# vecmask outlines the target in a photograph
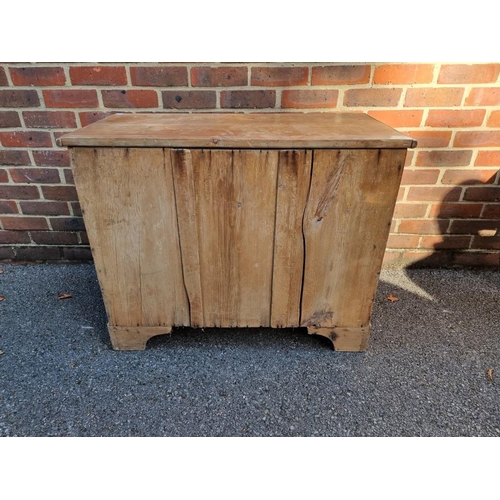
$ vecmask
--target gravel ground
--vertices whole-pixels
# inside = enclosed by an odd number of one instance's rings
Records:
[[[214,330],[175,329],[172,335],[152,338],[145,352],[118,352],[111,349],[106,329],[106,318],[94,265],[1,265],[0,283],[0,339],[0,436],[500,436],[499,384],[495,377],[500,374],[500,273],[489,270],[447,270],[425,269],[382,271],[372,322],[372,335],[367,353],[335,353],[327,339],[307,335],[304,329],[242,329]],[[72,293],[73,299],[57,300],[58,293]],[[400,298],[395,303],[386,299],[389,293]],[[492,369],[493,381],[486,374]]]

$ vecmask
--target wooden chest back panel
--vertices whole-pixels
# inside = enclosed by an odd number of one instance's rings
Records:
[[[251,150],[140,148],[79,148],[71,148],[73,170],[110,324],[120,326],[239,326],[308,327],[365,326],[369,324],[372,304],[406,153],[406,149],[282,150]]]

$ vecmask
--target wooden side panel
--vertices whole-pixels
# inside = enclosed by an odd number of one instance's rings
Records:
[[[182,273],[171,165],[161,149],[97,148],[73,148],[71,152],[76,185],[84,213],[85,222],[105,303],[110,325],[125,326],[168,326],[189,324],[189,311]]]
[[[303,217],[311,180],[311,164],[312,152],[308,150],[287,150],[279,152],[279,166],[278,175],[276,220],[274,252],[271,327],[294,327],[300,325],[300,302],[302,286],[304,259],[304,241],[302,231]]]
[[[309,327],[363,327],[369,325],[373,301],[378,281],[378,276],[386,244],[406,154],[406,150],[383,150],[314,150],[313,168],[310,191],[304,218],[305,262],[301,317],[301,325]]]
[[[182,259],[185,277],[196,274],[199,265],[201,284],[193,277],[193,286],[188,286],[189,302],[197,301],[202,303],[204,326],[269,326],[272,282],[273,242],[274,233],[278,155],[277,151],[241,150],[180,150],[173,153],[179,229],[181,237]],[[191,201],[184,200],[179,190],[183,185],[189,185]],[[195,256],[191,247],[197,238],[199,250]],[[191,314],[192,322],[200,321]],[[197,296],[201,286],[201,300]]]

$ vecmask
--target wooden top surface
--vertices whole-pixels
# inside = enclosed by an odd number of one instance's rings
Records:
[[[333,113],[200,113],[194,114],[160,113],[138,114],[116,114],[63,136],[58,140],[58,144],[64,146],[103,147],[170,147],[203,148],[320,148],[324,149],[351,148],[411,148],[416,146],[415,140],[400,133],[388,126],[363,113]]]

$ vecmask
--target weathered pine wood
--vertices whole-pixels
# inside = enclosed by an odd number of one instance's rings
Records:
[[[311,179],[311,170],[312,150],[285,150],[279,152],[279,158],[274,251],[271,326],[276,327],[294,327],[300,325],[300,303],[302,287],[302,279],[304,263],[304,240],[302,232],[303,217]]]
[[[351,328],[322,328],[308,327],[308,333],[324,336],[332,342],[335,351],[354,352],[361,352],[366,350],[370,331],[369,327]]]
[[[417,144],[413,139],[398,132],[364,113],[333,113],[268,113],[250,114],[228,113],[175,114],[171,113],[113,115],[79,130],[67,134],[57,141],[59,145],[68,146],[133,147],[223,148],[273,148],[284,149],[299,148],[303,149],[326,148],[402,148],[413,147]]]
[[[203,310],[203,326],[251,326],[270,326],[274,228],[275,216],[278,151],[240,150],[235,151],[217,150],[173,151],[174,171],[179,229],[181,237],[182,261],[185,278],[191,271],[191,263],[200,268],[201,301]],[[193,202],[186,203],[177,190],[188,184]],[[194,289],[196,301],[199,294],[198,282],[193,287],[187,285],[189,302],[193,300],[190,294]],[[185,253],[185,249],[194,244],[191,235],[198,240],[198,252]]]
[[[174,187],[177,218],[181,250],[183,277],[189,304],[190,316],[190,325],[194,327],[201,327],[205,324],[201,281],[200,246],[196,199],[196,190],[194,180],[194,171],[191,150],[166,149],[165,154],[171,163],[173,168]]]
[[[113,349],[116,350],[145,350],[147,341],[151,338],[158,335],[169,334],[171,331],[171,327],[154,327],[140,326],[132,327],[114,326],[110,325],[108,328]]]
[[[75,148],[71,150],[73,170],[79,197],[82,207],[110,325],[123,327],[189,325],[189,309],[182,274],[171,165],[165,158],[163,149],[93,148]]]
[[[368,341],[372,307],[407,149],[416,145],[414,140],[361,113],[217,114],[137,114],[115,115],[60,138],[59,144],[70,146],[73,172],[109,320],[109,331],[114,349],[143,350],[149,337],[170,332],[173,326],[219,327],[307,327],[309,333],[327,336],[339,351],[364,351]]]
[[[311,186],[304,216],[305,258],[303,291],[301,309],[301,325],[308,327],[348,327],[352,328],[369,326],[373,300],[378,281],[378,276],[386,244],[406,154],[406,150],[316,150],[314,154]]]

